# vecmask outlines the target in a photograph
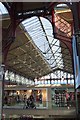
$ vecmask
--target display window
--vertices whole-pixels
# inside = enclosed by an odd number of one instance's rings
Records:
[[[26,89],[28,90],[23,90],[15,91],[15,95],[13,91],[9,91],[7,95],[7,91],[5,91],[5,95],[4,100],[5,100],[5,104],[9,105],[9,106],[13,104],[14,105],[18,105],[19,103],[19,105],[23,104],[23,108],[28,104],[30,108],[31,106],[29,105],[31,101],[32,103],[33,101],[32,105],[34,104],[36,107],[36,108],[40,108],[47,107],[47,102],[46,104],[47,100],[47,90],[45,89]],[[9,102],[6,102],[7,101]]]
[[[63,89],[55,89],[57,90],[53,89],[52,92],[52,98],[53,108],[54,106],[63,107],[69,107],[74,106],[75,102],[74,104],[75,99],[74,92],[68,91],[65,89],[61,90]]]

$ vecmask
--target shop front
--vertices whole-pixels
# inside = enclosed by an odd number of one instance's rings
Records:
[[[75,96],[74,92],[74,88],[68,88],[70,89],[66,88],[53,88],[51,89],[52,97],[52,108],[57,107],[68,107],[69,108],[75,106],[75,97],[74,94]]]
[[[30,106],[30,102],[34,102],[33,103],[36,108],[47,108],[48,106],[47,100],[48,102],[47,97],[47,89],[45,88],[32,88],[34,89],[27,88],[29,89],[21,90],[17,90],[13,91],[9,90],[10,91],[5,91],[5,95],[4,100],[5,100],[5,102],[7,97],[7,102],[4,103],[10,106],[15,105],[15,106],[18,105],[20,106],[21,103],[21,107],[23,103],[23,109],[25,105],[26,107],[24,108],[28,108],[27,107],[28,104],[31,109],[33,107]]]

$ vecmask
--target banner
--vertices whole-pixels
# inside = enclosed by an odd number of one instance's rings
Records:
[[[78,88],[80,84],[80,70],[79,57],[77,54],[77,48],[75,36],[73,36],[72,42],[73,54],[74,68],[74,72],[75,82],[76,88]]]

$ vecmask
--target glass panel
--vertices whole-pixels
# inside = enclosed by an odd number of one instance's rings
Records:
[[[9,80],[8,75],[8,69],[5,73],[5,80]]]
[[[40,17],[35,16],[35,17],[30,18],[22,22],[22,24],[24,28],[28,33],[37,47],[39,48],[43,55],[44,56],[51,67],[51,68],[56,67],[54,66],[60,67],[60,64],[64,65],[63,64],[63,60],[58,66],[58,62],[60,62],[62,58],[60,44],[59,40],[55,39],[54,38],[53,33],[53,29],[51,23],[46,19],[42,17],[38,18]],[[58,57],[58,61],[57,59]]]
[[[0,2],[0,15],[4,14],[8,14],[8,12],[4,5]]]

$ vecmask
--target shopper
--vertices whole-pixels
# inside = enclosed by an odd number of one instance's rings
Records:
[[[23,109],[26,108],[27,104],[27,99],[25,94],[23,100],[24,104]]]

